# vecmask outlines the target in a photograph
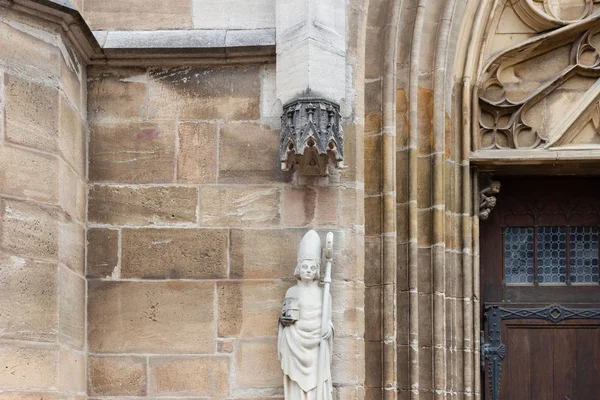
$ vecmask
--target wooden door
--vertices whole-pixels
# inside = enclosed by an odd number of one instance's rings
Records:
[[[485,362],[486,399],[499,400],[577,400],[600,399],[600,279],[599,275],[600,179],[556,178],[502,178],[502,191],[498,198],[498,203],[489,220],[481,222],[482,311],[485,336],[482,352]]]

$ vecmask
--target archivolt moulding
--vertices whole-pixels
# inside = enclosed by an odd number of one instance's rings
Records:
[[[580,21],[590,16],[594,11],[594,4],[600,3],[600,0],[579,0],[579,4],[567,3],[560,0],[518,0],[512,4],[515,11],[525,24],[539,32],[553,29]],[[570,8],[580,12],[573,18],[562,18],[560,11],[563,4]]]

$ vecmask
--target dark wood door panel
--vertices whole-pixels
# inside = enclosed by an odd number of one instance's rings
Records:
[[[506,348],[506,356],[504,361],[500,393],[503,400],[577,400],[600,399],[600,320],[574,320],[557,323],[534,319],[503,321],[502,326],[502,335]]]

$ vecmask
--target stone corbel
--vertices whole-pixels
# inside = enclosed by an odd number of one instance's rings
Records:
[[[487,220],[489,217],[494,207],[496,206],[497,200],[495,196],[500,192],[501,185],[499,181],[494,181],[490,179],[487,186],[480,191],[479,218],[482,220]]]
[[[309,176],[322,176],[327,175],[327,167],[330,159],[338,169],[343,167],[343,132],[341,123],[340,106],[334,103],[320,98],[310,97],[303,97],[286,104],[281,119],[280,154],[281,168],[286,171],[293,167],[301,174]]]

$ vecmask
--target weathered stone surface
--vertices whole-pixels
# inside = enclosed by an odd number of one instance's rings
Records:
[[[303,186],[287,187],[284,192],[283,201],[283,221],[286,226],[301,226],[305,225],[318,226],[330,226],[336,224],[338,204],[338,189],[333,187]]]
[[[236,354],[236,384],[238,388],[256,388],[277,387],[281,386],[283,377],[279,360],[278,361],[276,339],[266,339],[262,340],[242,341],[238,342],[238,350]]]
[[[85,17],[91,28],[97,30],[114,30],[157,29],[182,29],[191,27],[192,3],[186,0],[174,0],[166,3],[160,0],[147,1],[141,0],[134,0],[124,3],[117,0],[88,0],[85,4]]]
[[[173,29],[175,30],[127,31],[116,31],[108,32],[106,39],[103,45],[105,52],[110,53],[111,50],[138,49],[192,49],[221,47],[225,46],[226,36],[226,30],[191,30]]]
[[[253,282],[236,281],[232,282],[222,282],[217,285],[219,318],[218,323],[218,337],[243,337],[241,338],[276,336],[278,331],[278,317],[281,312],[281,302],[289,285],[280,281],[270,282]]]
[[[90,356],[88,361],[89,367],[88,371],[89,377],[89,382],[88,389],[90,395],[113,396],[146,396],[146,390],[147,375],[146,366],[146,357],[128,356]]]
[[[196,222],[197,194],[197,189],[186,187],[138,187],[106,186],[94,185],[89,188],[88,199],[88,220],[93,223],[120,225],[174,225]]]
[[[220,353],[232,353],[234,350],[234,345],[233,341],[224,341],[222,340],[217,342],[217,352]]]
[[[246,230],[231,230],[231,243],[230,272],[231,278],[262,279],[279,279],[286,278],[292,281],[297,251],[297,247],[306,229],[295,229],[255,230],[250,229]],[[269,251],[263,250],[269,247]]]
[[[122,244],[121,277],[149,279],[163,278],[210,279],[227,278],[227,252],[228,232],[224,230],[198,229],[124,229],[122,233]]]
[[[60,359],[59,366],[59,389],[64,392],[71,393],[85,393],[86,389],[86,369],[87,369],[85,353],[66,349],[61,349],[59,355]]]
[[[10,339],[52,342],[56,340],[58,329],[58,268],[56,264],[37,262],[32,260],[0,253],[0,301],[0,337]]]
[[[7,139],[12,142],[50,152],[58,151],[58,119],[59,93],[56,88],[43,85],[11,75],[4,74],[5,92],[5,129]]]
[[[60,271],[59,296],[59,319],[60,339],[61,343],[68,345],[76,349],[83,350],[85,342],[85,322],[86,318],[85,299],[86,294],[85,287],[86,283],[84,278],[74,273],[67,268],[61,266]]]
[[[218,152],[217,143],[217,128],[216,124],[210,123],[193,123],[180,123],[179,128],[177,178],[177,182],[194,183],[215,183],[217,178],[217,156]]]
[[[224,66],[222,67],[193,67],[171,68],[158,68],[150,70],[149,96],[150,96],[149,111],[150,118],[160,119],[177,117],[182,120],[257,120],[260,116],[259,98],[260,92],[259,66]]]
[[[196,282],[113,282],[89,281],[88,296],[88,345],[91,352],[118,353],[135,353],[172,354],[176,353],[197,354],[213,353],[215,349],[214,283]]]
[[[0,145],[0,192],[11,195],[28,198],[44,202],[55,203],[58,201],[58,159],[52,156],[28,151],[24,149]]]
[[[60,67],[60,86],[63,90],[66,96],[78,111],[84,112],[86,108],[87,104],[83,104],[82,100],[83,92],[83,88],[87,89],[86,84],[86,68],[79,62],[74,54],[68,54],[72,56],[68,65],[64,57],[61,58]]]
[[[226,36],[226,41],[225,45],[228,47],[255,46],[274,46],[276,33],[274,28],[266,29],[250,29],[228,30]]]
[[[273,130],[256,123],[229,123],[221,127],[219,146],[219,182],[228,183],[258,183],[274,181],[285,181],[290,179],[291,174],[283,172],[280,167],[279,158],[279,131]]]
[[[59,63],[61,56],[60,50],[55,46],[49,43],[56,41],[56,35],[52,33],[39,30],[35,32],[40,37],[36,37],[7,23],[7,20],[0,22],[0,59],[4,60],[13,68],[21,72],[41,80],[45,80],[49,78],[54,81],[58,79],[60,65]]]
[[[155,183],[170,182],[174,181],[175,167],[174,159],[175,147],[175,133],[176,125],[174,121],[162,121],[158,122],[126,122],[95,124],[90,125],[89,152],[89,181],[104,181],[124,183]]]
[[[83,275],[85,270],[85,228],[79,224],[63,222],[60,226],[59,261],[77,273]]]
[[[28,346],[15,344],[8,342],[2,342],[0,345],[0,385],[4,390],[23,389],[30,391],[39,390],[55,390],[58,386],[58,369],[59,351],[56,347],[49,345],[41,345],[31,344]]]
[[[86,150],[85,137],[83,129],[83,123],[77,111],[73,109],[64,96],[61,95],[59,105],[59,149],[65,161],[73,167],[79,176],[85,176],[86,166],[85,158]]]
[[[71,167],[67,166],[63,160],[59,160],[59,205],[66,214],[72,218],[80,222],[84,223],[86,218],[86,185],[83,179],[85,175],[79,176],[77,174]]]
[[[218,186],[220,187],[205,187],[200,189],[200,223],[209,226],[271,226],[279,224],[280,216],[280,192],[279,188],[261,187]]]
[[[2,235],[0,239],[0,245],[2,249],[23,256],[36,258],[42,260],[49,260],[58,261],[59,251],[59,211],[54,208],[26,202],[3,199],[2,203]]]
[[[275,4],[274,0],[251,0],[240,3],[233,0],[217,1],[219,0],[192,0],[193,6],[193,24],[195,29],[250,29],[271,28],[275,28]]]
[[[95,228],[89,228],[87,232],[87,278],[97,278],[111,276],[118,264],[119,234],[118,230]]]
[[[141,121],[147,114],[147,70],[143,68],[122,68],[93,66],[88,71],[88,118],[90,122],[111,121],[116,120]]]
[[[364,383],[365,373],[364,365],[356,360],[365,360],[365,345],[362,338],[347,337],[349,338],[334,338],[332,365],[332,379],[334,384],[353,385]]]
[[[149,390],[151,394],[162,395],[216,396],[220,397],[228,395],[229,383],[229,357],[209,356],[196,357],[183,358],[169,357],[150,357],[150,381]]]

